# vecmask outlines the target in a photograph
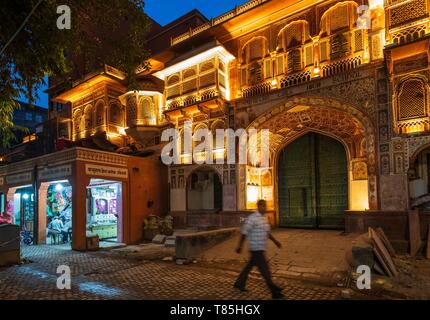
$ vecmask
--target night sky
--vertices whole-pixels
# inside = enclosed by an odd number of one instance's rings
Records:
[[[237,5],[247,2],[247,0],[146,0],[146,13],[155,20],[162,25],[165,25],[193,9],[197,9],[208,18],[216,17],[232,9]],[[39,92],[39,100],[34,104],[46,107],[48,106],[48,96],[42,92],[47,88],[42,88]]]

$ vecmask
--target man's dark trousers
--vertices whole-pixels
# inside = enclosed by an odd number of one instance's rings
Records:
[[[245,288],[247,279],[250,272],[254,266],[257,266],[267,285],[273,294],[280,293],[281,289],[273,283],[268,263],[265,257],[265,251],[250,251],[250,256],[251,256],[249,261],[240,274],[236,281],[235,285],[240,288]]]

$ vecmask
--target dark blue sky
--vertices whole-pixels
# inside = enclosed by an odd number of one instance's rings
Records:
[[[237,5],[247,2],[247,0],[146,0],[146,13],[155,20],[162,25],[164,25],[174,20],[184,14],[195,8],[200,11],[208,18],[216,17],[232,9]],[[34,104],[46,107],[48,106],[48,96],[42,92],[47,88],[42,88],[39,92],[39,100]]]

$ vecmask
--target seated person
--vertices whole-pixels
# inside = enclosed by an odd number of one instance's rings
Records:
[[[64,225],[59,216],[55,216],[53,220],[49,223],[48,228],[48,236],[53,234],[54,238],[58,235],[63,234]]]
[[[69,239],[71,242],[72,232],[72,223],[71,219],[65,222],[62,232],[63,236],[63,242],[65,243],[69,242]]]

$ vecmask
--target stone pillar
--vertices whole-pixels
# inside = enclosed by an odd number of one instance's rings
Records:
[[[47,207],[46,209],[47,201],[47,193],[49,185],[49,183],[41,183],[38,189],[38,206],[36,212],[38,219],[37,218],[38,226],[37,230],[38,232],[36,236],[38,245],[39,244],[46,244],[46,240],[47,218]]]
[[[86,188],[89,184],[89,179],[86,177],[84,169],[85,165],[78,162],[75,166],[74,174],[73,179],[70,181],[72,188],[72,249],[82,251],[86,250],[86,227],[87,197]]]

